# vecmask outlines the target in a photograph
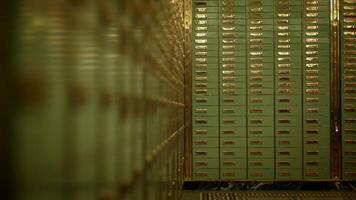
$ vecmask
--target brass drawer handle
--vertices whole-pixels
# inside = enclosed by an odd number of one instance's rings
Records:
[[[311,145],[314,144],[319,144],[319,140],[308,140],[306,143]]]
[[[251,165],[254,166],[263,166],[263,163],[261,162],[251,162]]]
[[[207,124],[208,122],[208,120],[206,119],[197,119],[194,121],[198,124]]]
[[[278,109],[278,113],[291,113],[291,110],[289,109]]]
[[[223,176],[232,177],[236,176],[235,173],[231,172],[223,172]]]
[[[250,176],[257,177],[263,177],[264,175],[264,173],[262,172],[253,172],[255,173],[250,173]]]
[[[306,123],[311,124],[318,124],[319,122],[319,120],[317,119],[306,119]]]
[[[345,144],[356,144],[356,140],[345,140]]]
[[[208,134],[208,130],[195,130],[195,133],[199,135],[207,135]]]
[[[289,141],[284,141],[286,140],[282,141],[278,141],[278,144],[281,145],[289,145],[292,143]]]
[[[263,103],[263,99],[259,98],[252,98],[251,100],[250,98],[250,103]]]
[[[278,165],[281,166],[289,166],[292,164],[289,162],[278,162]]]
[[[345,176],[348,177],[352,177],[356,176],[356,172],[345,172]]]
[[[289,172],[282,172],[278,173],[278,176],[283,177],[287,177],[291,176],[291,173]]]
[[[224,98],[223,102],[224,100],[224,103],[233,103],[236,101],[232,98]]]
[[[250,141],[250,144],[253,145],[263,145],[264,144],[263,141]]]
[[[290,99],[286,98],[285,98],[278,99],[278,102],[281,103],[289,103],[290,101]]]
[[[315,156],[319,155],[319,151],[307,151],[307,155],[314,156]]]
[[[291,154],[290,153],[289,151],[281,151],[280,150],[279,155],[283,156],[287,156]]]
[[[348,118],[349,119],[345,119],[344,122],[346,123],[350,123],[355,124],[356,123],[356,119]]]
[[[309,108],[305,111],[308,113],[318,113],[319,111],[319,109],[317,108]]]
[[[356,166],[356,162],[354,161],[345,161],[345,165],[352,166]]]
[[[232,134],[235,134],[235,131],[231,130],[224,130],[223,129],[222,134],[230,134],[228,135]]]
[[[249,109],[250,113],[263,113],[263,109],[250,109],[250,111]]]
[[[237,111],[234,109],[223,109],[223,113],[234,113]]]
[[[198,113],[208,113],[208,109],[195,109],[195,112]]]
[[[347,134],[356,134],[356,129],[346,129],[343,131]]]
[[[195,161],[195,166],[208,166],[208,162],[206,161],[197,161],[196,163]]]
[[[223,155],[227,156],[231,156],[235,155],[235,152],[233,151],[223,151]]]
[[[207,88],[208,84],[209,83],[196,83],[195,86],[199,88]]]
[[[195,154],[198,155],[202,156],[203,155],[208,155],[208,152],[204,151],[195,151]]]
[[[309,134],[318,134],[319,132],[319,130],[307,130],[306,133]]]
[[[253,130],[248,132],[251,134],[263,134],[263,131],[259,130]]]
[[[206,172],[196,172],[195,175],[201,177],[208,177],[208,173]]]
[[[258,156],[262,156],[263,154],[263,152],[257,151],[253,151],[249,153],[251,154],[250,155]]]
[[[236,163],[232,161],[223,161],[223,166],[236,166]]]
[[[278,123],[283,124],[289,124],[290,122],[290,120],[286,119],[285,119],[278,120]]]
[[[234,124],[235,122],[235,120],[231,119],[224,119],[223,122],[225,124]]]
[[[223,141],[223,144],[226,145],[234,145],[235,143],[235,141],[234,141],[228,140],[230,141]]]
[[[204,140],[198,140],[200,141],[195,141],[195,145],[208,145],[208,141]]]
[[[208,101],[208,99],[206,98],[196,98],[195,101],[197,103],[207,103]]]
[[[278,133],[277,134],[283,135],[290,134],[290,131],[288,130],[280,130],[276,132]]]
[[[306,176],[310,176],[315,177],[320,176],[320,173],[318,172],[306,172]]]
[[[253,124],[263,124],[263,120],[259,119],[255,119],[257,120],[250,120],[250,123]]]
[[[356,151],[345,151],[344,154],[349,156],[353,156],[356,155]]]
[[[306,166],[319,166],[319,162],[313,161],[305,163],[308,165]]]
[[[195,90],[195,93],[198,94],[208,94],[208,93],[207,89],[201,89],[199,90]]]

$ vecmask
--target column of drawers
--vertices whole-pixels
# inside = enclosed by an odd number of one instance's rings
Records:
[[[193,179],[198,180],[203,180],[210,179],[217,180],[219,177],[219,94],[219,70],[218,45],[219,41],[218,36],[218,18],[219,0],[193,0],[193,63],[193,75],[192,79],[193,89],[192,99],[193,115]]]
[[[246,151],[246,50],[246,41],[245,36],[246,32],[245,9],[245,0],[222,0],[220,3],[220,60],[220,143],[220,164],[221,168],[220,175],[221,179],[225,180],[230,179],[246,179],[246,168],[247,164]]]
[[[274,81],[273,77],[274,69],[273,30],[273,21],[274,5],[273,0],[252,0],[246,2],[246,7],[247,29],[246,33],[247,45],[247,64],[248,78],[247,82],[248,98],[247,120],[248,134],[247,148],[248,158],[248,179],[274,179],[274,146]]]
[[[302,4],[301,0],[275,0],[275,64],[275,119],[276,169],[276,179],[287,179],[291,180],[302,179],[302,64],[301,41],[301,16]]]
[[[342,53],[342,60],[341,58],[342,66],[342,91],[342,121],[343,161],[343,178],[346,180],[351,180],[356,178],[356,131],[356,1],[352,0],[344,0],[343,3],[341,15],[342,21],[342,47],[341,45]]]
[[[329,0],[304,0],[303,19],[303,57],[304,79],[303,88],[304,96],[303,113],[304,155],[304,179],[325,179],[330,178],[330,90],[329,84],[330,60],[330,46],[329,25],[330,21],[329,16]]]

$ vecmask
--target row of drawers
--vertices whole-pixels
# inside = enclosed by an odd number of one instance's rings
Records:
[[[251,64],[258,63],[256,64],[264,63],[272,69],[276,67],[274,64],[276,61],[280,63],[293,63],[302,65],[302,60],[300,56],[293,57],[289,56],[282,57],[278,58],[279,57],[273,58],[274,52],[271,51],[267,54],[272,54],[269,56],[245,56],[242,52],[240,57],[228,57],[222,58],[214,57],[206,57],[208,56],[200,57],[195,57],[192,62],[193,62],[193,66],[201,64],[213,64],[212,67],[217,68],[219,63],[221,65],[228,63],[230,64],[239,63],[246,63],[248,67]],[[322,68],[323,64],[327,68],[330,58],[323,57],[323,55],[329,55],[327,50],[322,52],[320,52],[316,55],[309,56],[305,56],[303,60],[306,63],[318,63]],[[242,48],[240,47],[232,45],[227,45],[230,47],[235,47],[230,50],[234,52],[236,48]]]
[[[302,126],[298,124],[295,126],[285,127],[277,126],[274,128],[273,126],[267,127],[250,127],[248,128],[245,126],[236,127],[232,126],[222,126],[219,128],[218,126],[200,127],[193,127],[193,137],[219,137],[219,135],[222,137],[247,137],[245,136],[254,137],[265,137],[269,136],[286,137],[300,137],[302,134],[307,137],[320,136],[327,136],[330,131],[330,127],[325,127],[305,128],[303,133]],[[356,129],[345,129],[344,134],[355,134]]]
[[[310,170],[292,169],[276,169],[276,171],[273,169],[220,169],[222,170],[216,169],[193,169],[193,179],[198,180],[219,180],[217,179],[226,180],[247,180],[245,179],[260,180],[283,179],[289,180],[310,179],[310,180],[317,179],[330,179],[330,170],[325,168],[325,169]],[[352,177],[356,177],[356,173],[354,173]]]
[[[280,147],[302,147],[302,137],[276,137],[278,138],[270,137],[258,137],[238,138],[229,136],[231,137],[221,137],[220,139],[216,137],[193,137],[193,146],[198,148],[225,147],[233,148],[238,146],[239,148],[248,146],[250,148],[255,148],[262,147],[260,148],[273,147],[275,146]],[[311,147],[320,145],[322,147],[328,147],[330,143],[330,138],[326,134],[324,137],[318,136],[320,137],[304,137],[304,146]],[[348,145],[349,146],[356,146],[356,140],[345,140],[344,146]]]
[[[222,1],[216,0],[194,0],[193,2],[193,6],[228,6],[226,7],[233,6],[242,6],[249,5],[252,7],[256,7],[256,5],[302,5],[302,2],[298,1],[277,1],[277,2],[273,0],[255,1],[248,2],[236,0],[220,0]],[[327,5],[329,4],[329,0],[325,0],[313,1],[309,0],[305,2],[307,6]]]
[[[305,159],[303,163],[301,157],[293,158],[276,158],[276,160],[272,158],[253,158],[249,157],[248,159],[241,158],[229,159],[193,159],[193,169],[213,169],[217,168],[226,169],[239,169],[243,168],[254,169],[261,169],[272,168],[281,169],[279,168],[288,169],[298,168],[311,169],[320,169],[330,165],[330,159],[326,158],[317,158]],[[355,163],[353,161],[351,166],[355,167]]]
[[[326,159],[330,160],[330,149],[327,145],[323,147],[321,146],[315,146],[305,145],[303,148],[303,154],[300,147],[275,147],[277,148],[269,147],[263,147],[259,148],[255,147],[248,147],[250,148],[242,147],[239,148],[235,147],[226,147],[224,146],[220,148],[205,148],[193,147],[193,159],[208,159],[210,158],[215,159],[220,157],[224,159],[239,158],[255,158],[253,159],[262,158],[276,158],[287,159],[298,158],[304,156],[305,160],[322,159]],[[273,140],[273,138],[270,139]]]
[[[216,126],[219,124],[222,126],[239,126],[260,127],[269,127],[274,125],[272,124],[276,124],[276,126],[291,126],[300,124],[300,116],[283,116],[279,117],[275,120],[273,117],[273,115],[267,116],[249,115],[248,119],[246,119],[246,116],[228,116],[224,115],[219,117],[218,116],[206,117],[205,116],[193,117],[193,126]],[[323,114],[325,115],[308,115],[304,114],[304,118],[303,122],[304,126],[312,126],[319,127],[328,126],[330,123],[330,119],[328,113]]]
[[[220,93],[220,95],[233,95],[231,96],[238,95],[242,96],[249,95],[259,95],[264,96],[273,95],[277,94],[278,95],[297,95],[301,93],[301,89],[295,88],[279,88],[275,89],[271,88],[266,88],[266,85],[265,88],[250,88],[246,91],[247,90],[243,88],[227,89],[221,88],[219,92],[219,88],[205,88],[207,89],[197,88],[193,89],[194,94],[197,95],[217,95]],[[327,95],[330,93],[329,88],[308,88],[304,90],[307,95],[311,95],[315,96],[316,95],[320,96]],[[272,83],[264,82],[262,83],[267,84],[274,84]]]

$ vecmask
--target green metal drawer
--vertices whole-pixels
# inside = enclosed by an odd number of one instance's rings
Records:
[[[324,179],[330,179],[330,169],[326,167],[322,169],[304,169],[304,179],[307,180]]]
[[[310,115],[304,114],[304,126],[328,126],[330,124],[330,120],[329,115],[325,113],[327,115]]]
[[[218,75],[219,73],[217,69],[205,69],[207,70],[199,69],[194,69],[193,72],[193,77],[205,77],[203,76],[210,78],[218,80]]]
[[[208,1],[198,0],[194,0],[192,4],[193,6],[193,8],[198,7],[218,7],[219,5],[219,1]]]
[[[324,96],[310,95],[304,94],[304,102],[303,102],[306,107],[310,107],[321,106],[325,107],[329,105],[330,105],[330,98],[328,96]]]
[[[198,57],[203,55],[207,57],[213,57],[217,55],[218,55],[218,51],[216,49],[215,51],[213,50],[209,51],[211,50],[197,50],[193,49],[193,56]],[[193,69],[208,69],[209,67],[209,65],[196,65],[198,66],[193,65]]]
[[[252,106],[248,106],[248,112],[249,116],[261,116],[266,115],[273,116],[274,114],[274,108],[271,106],[256,106],[250,105]]]
[[[299,123],[299,126],[286,126],[284,127],[280,126],[276,126],[275,132],[277,137],[291,136],[300,137],[302,136],[302,125],[303,124]]]
[[[210,14],[208,13],[217,14],[219,12],[219,8],[217,7],[209,7],[197,5],[193,4],[193,13],[203,13],[201,14],[205,13]]]
[[[232,127],[226,126],[222,126],[224,127],[220,127],[220,137],[246,137],[247,135],[246,127],[238,127],[230,126]]]
[[[298,95],[275,95],[275,103],[278,107],[291,106],[296,106],[298,107],[302,105],[302,96]]]
[[[269,68],[268,67],[267,69],[268,65],[265,65],[263,66],[267,68],[265,68],[262,70],[249,69],[248,71],[248,75],[251,76],[273,76],[274,74],[273,67]]]
[[[310,157],[304,157],[304,169],[318,169],[329,168],[331,164],[330,158],[311,157]]]
[[[326,18],[330,18],[330,13],[328,12],[320,12],[321,11],[321,7],[319,12],[318,13],[317,11],[317,16],[313,16],[307,15],[313,12],[310,12],[304,13],[304,16],[306,19],[311,18],[315,18],[315,17],[319,19]],[[328,8],[324,10],[329,10],[329,8],[325,7]]]
[[[219,120],[217,116],[213,117],[193,117],[193,126],[218,126]]]
[[[246,89],[244,88],[237,88],[233,89],[220,89],[220,92],[221,96],[228,95],[228,96],[233,95],[239,95],[243,96],[246,95]]]
[[[231,169],[242,168],[246,168],[247,166],[247,161],[245,157],[245,159],[241,158],[237,159],[238,158],[228,159],[222,158],[224,159],[220,159],[220,163],[221,169]]]
[[[276,178],[281,180],[299,180],[303,178],[303,173],[302,169],[298,168],[288,169],[277,168],[276,171]]]
[[[246,148],[227,148],[224,147],[220,148],[220,158],[223,159],[240,158],[246,158],[247,156],[246,152]]]
[[[302,138],[300,137],[277,137],[276,140],[276,147],[302,147]]]
[[[287,82],[301,83],[301,79],[300,76],[296,76],[284,75],[277,75],[275,76],[276,80],[276,81],[280,82],[284,82],[289,83]],[[282,95],[281,93],[280,95]]]
[[[237,88],[246,88],[246,69],[244,69],[242,68],[242,64],[238,63],[232,63],[234,64],[229,64],[238,68],[239,69],[231,70],[226,70],[228,69],[221,70],[221,80],[222,84],[221,84],[223,87],[226,79],[230,80],[232,78],[230,77],[235,77],[235,82],[241,82],[234,87]],[[224,63],[222,63],[221,66],[224,66]]]
[[[277,159],[292,158],[301,158],[302,156],[302,149],[298,147],[299,148],[286,148],[276,147],[276,159],[279,160]]]
[[[219,168],[219,159],[206,159],[194,158],[193,161],[193,168],[196,169],[214,169]]]
[[[193,45],[193,49],[198,50],[209,50],[218,51],[219,47],[219,45],[214,43],[215,44],[211,44],[207,43],[209,44],[199,44]],[[194,62],[193,63],[194,65]]]
[[[220,176],[222,180],[243,180],[247,178],[247,170],[245,169],[221,169]]]
[[[193,104],[198,105],[218,105],[219,101],[219,96],[207,96],[197,95],[193,95]]]
[[[213,88],[203,89],[197,88],[193,90],[193,95],[200,95],[213,96],[218,95],[218,90],[217,88],[215,89],[216,88],[212,89]]]
[[[193,116],[217,116],[219,114],[219,110],[218,106],[204,106],[193,104]]]
[[[227,106],[221,105],[220,108],[220,115],[223,116],[240,115],[241,115],[245,116],[246,114],[246,106]]]
[[[206,19],[202,20],[194,19],[193,21],[195,26],[218,26],[219,22],[217,19]]]
[[[273,19],[274,15],[274,13],[272,12],[267,12],[257,13],[250,12],[246,13],[246,18],[253,19]]]
[[[300,114],[299,116],[293,115],[283,116],[277,115],[275,118],[275,125],[281,127],[290,127],[288,126],[296,127],[302,125],[301,116]]]
[[[242,49],[246,48],[246,45],[242,44],[239,44],[240,41],[238,40],[234,40],[237,41],[233,43],[228,45],[221,45],[220,48],[220,54],[221,58],[232,58],[236,58],[237,59],[233,62],[236,63],[243,63],[245,66],[246,61],[245,56],[246,56],[246,52],[244,51],[240,51],[237,49]],[[224,55],[224,52],[233,52],[233,54],[228,55]],[[221,64],[226,63],[221,59]],[[228,41],[235,41],[233,40],[229,40],[231,39],[230,37]],[[231,49],[226,49],[226,48],[230,48]]]
[[[196,180],[218,180],[219,178],[219,170],[218,168],[216,169],[193,169],[193,179]]]
[[[193,147],[200,148],[216,147],[217,149],[219,146],[219,140],[218,138],[206,137],[194,137],[193,140]]]
[[[211,137],[218,138],[219,136],[219,128],[218,126],[206,127],[199,127],[193,126],[193,137],[199,137],[197,138],[204,137]]]
[[[280,158],[276,158],[276,168],[278,169],[280,168],[285,169],[302,168],[302,159],[300,157],[292,158],[282,158],[278,157]]]
[[[218,63],[218,57],[196,57],[194,58],[193,59],[193,64],[198,64],[213,63]]]
[[[257,24],[260,19],[251,19],[247,18],[247,24],[250,25],[255,26],[256,24],[256,26],[260,25],[260,24]],[[274,20],[272,19],[262,19],[262,22],[261,20],[261,25],[269,25],[272,26],[274,22]]]
[[[249,56],[248,54],[247,58],[248,64],[255,63],[259,64],[262,63],[273,63],[274,61],[273,54],[269,55],[265,54],[267,55],[262,56],[264,57],[258,56]],[[271,45],[273,44],[269,44],[267,45]]]
[[[344,169],[343,172],[343,180],[355,180],[356,178],[356,170],[354,169]]]
[[[249,137],[248,140],[248,147],[251,148],[259,148],[274,147],[274,138],[272,137],[255,137],[253,138]]]
[[[225,105],[246,105],[247,101],[247,97],[242,95],[238,95],[240,96],[221,96],[220,99],[220,104]]]
[[[268,87],[274,87],[273,80],[274,82],[274,77],[272,76],[252,76],[248,77],[248,83],[249,87],[255,86],[254,85],[259,83],[268,84]],[[248,64],[249,67],[252,64]],[[269,64],[268,62],[267,66]]]
[[[220,138],[220,147],[223,148],[239,148],[246,147],[246,139],[244,138],[222,137],[224,138]]]
[[[248,148],[248,158],[254,159],[263,158],[274,158],[275,154],[274,156],[275,153],[273,148]]]
[[[268,126],[270,127],[248,127],[248,136],[251,137],[261,137],[274,136],[274,127],[272,126]]]
[[[356,171],[356,159],[354,158],[352,159],[343,159],[343,169],[349,170],[353,170]]]
[[[318,149],[325,148],[330,146],[330,137],[326,136],[327,137],[304,137],[304,148],[307,149]]]
[[[223,126],[246,126],[246,117],[244,116],[237,116],[231,117],[225,116],[221,116],[220,119],[220,125]]]
[[[251,169],[265,169],[270,168],[274,169],[274,165],[275,163],[274,159],[259,159],[261,158],[255,159],[249,158],[248,161],[248,168]]]
[[[203,13],[197,12],[193,13],[193,19],[199,20],[210,19],[214,20],[218,19],[219,13],[218,15],[218,11],[215,13]]]
[[[219,156],[219,149],[217,148],[201,148],[193,147],[193,158],[218,158]],[[218,139],[217,137],[216,139]]]
[[[284,20],[285,20],[284,17],[279,17],[277,16],[274,21],[275,21],[275,26],[280,25],[290,24],[291,25],[301,25],[302,23],[302,19],[298,18],[288,18],[289,22],[288,20],[288,23],[285,23]]]
[[[256,105],[274,105],[274,99],[273,95],[249,95],[248,98],[248,104],[249,106]]]
[[[268,127],[273,125],[274,124],[274,120],[273,115],[271,116],[259,116],[249,115],[248,118],[248,126],[251,127]]]
[[[273,179],[275,178],[275,174],[274,169],[248,169],[248,179],[259,180],[268,180]]]
[[[218,27],[219,26],[208,26],[202,25],[204,26],[196,25],[194,26],[193,24],[193,28],[194,32],[197,32],[195,33],[200,32],[204,33],[207,32],[215,32],[217,35],[219,30]]]
[[[260,88],[252,88],[254,89],[250,88],[248,90],[248,95],[271,95],[271,97],[274,93],[273,86],[272,84],[274,83],[267,84],[269,83],[264,82],[265,85],[264,88],[258,89]]]
[[[302,115],[303,110],[301,105],[287,106],[283,106],[278,104],[276,104],[275,109],[276,116],[281,116],[280,118],[282,118],[282,116],[300,116]],[[301,101],[301,98],[298,99]],[[303,120],[298,120],[301,121]],[[301,104],[301,102],[299,103]]]
[[[305,159],[306,158],[312,158],[316,157],[328,159],[330,158],[330,151],[329,146],[318,146],[312,147],[308,146],[304,146],[304,150],[303,150]]]

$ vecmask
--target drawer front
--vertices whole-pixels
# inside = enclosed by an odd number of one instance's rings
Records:
[[[330,147],[330,137],[304,137],[304,148],[307,149],[318,149],[323,148]]]
[[[281,117],[278,118],[282,118],[282,116],[295,116],[299,117],[301,116],[303,111],[301,106],[293,106],[289,105],[289,106],[276,105],[275,110],[276,115]],[[299,121],[301,121],[300,119]]]
[[[221,123],[220,121],[221,126],[241,126],[245,127],[246,125],[246,117],[244,116],[221,116],[220,119]]]
[[[220,114],[226,116],[232,116],[230,115],[234,116],[238,115],[241,116],[246,116],[246,106],[228,106],[222,105],[220,109]]]
[[[219,146],[219,138],[211,138],[213,137],[207,138],[200,137],[198,138],[193,138],[193,147],[198,147],[198,148],[202,147],[203,148],[210,147],[214,147],[218,148]]]
[[[225,147],[220,149],[220,155],[221,159],[225,159],[238,158],[246,158],[247,156],[246,152],[246,148],[225,148]]]
[[[198,169],[214,169],[219,168],[219,159],[202,159],[194,158],[193,161],[193,168]]]
[[[329,159],[330,157],[330,148],[326,147],[320,147],[316,146],[312,147],[306,146],[308,147],[304,147],[304,156],[305,158],[312,157],[310,158],[316,157]]]
[[[200,148],[194,147],[193,150],[193,158],[205,158],[203,159],[208,158],[218,158],[219,156],[219,149],[217,148]]]
[[[305,157],[304,160],[304,168],[307,169],[317,169],[330,168],[331,163],[329,158],[312,157]]]
[[[248,119],[248,126],[251,127],[268,127],[274,124],[274,120],[273,115],[271,116],[250,116],[249,114]]]
[[[294,106],[300,106],[302,103],[302,97],[299,95],[276,95],[275,98],[275,104],[281,106],[281,107],[284,106],[289,107],[293,105]]]
[[[193,137],[213,137],[218,138],[219,136],[219,127],[217,126],[213,126],[215,127],[193,127]]]
[[[246,139],[244,138],[237,138],[223,137],[225,138],[220,138],[220,144],[221,148],[237,148],[246,147]]]
[[[318,170],[312,169],[304,169],[304,179],[306,180],[323,179],[330,179],[330,169],[326,168],[324,169],[316,169]]]
[[[302,123],[301,116],[295,116],[289,115],[285,116],[276,115],[275,122],[276,126],[285,127],[291,126],[295,127],[302,126]]]
[[[219,96],[206,96],[198,95],[194,95],[193,98],[193,103],[196,105],[218,105],[219,100]]]
[[[249,106],[248,109],[248,114],[252,116],[259,116],[268,115],[272,116],[274,113],[274,108],[271,106]]]
[[[248,158],[258,159],[259,158],[274,158],[274,155],[275,153],[273,148],[248,148]]]
[[[247,178],[247,170],[245,169],[221,169],[220,175],[222,180],[243,180]]]
[[[302,137],[302,127],[301,125],[299,126],[294,126],[296,127],[290,126],[285,126],[287,127],[281,126],[276,127],[276,131],[275,132],[277,137]]]
[[[248,161],[248,166],[249,170],[250,168],[257,169],[255,168],[259,169],[263,169],[270,168],[274,169],[274,159],[255,159],[249,158]]]
[[[266,180],[273,179],[275,178],[274,169],[249,169],[248,172],[248,179],[259,180]]]
[[[225,159],[225,158],[220,160],[220,165],[222,169],[229,169],[242,168],[246,168],[247,166],[247,162],[246,158],[244,159],[235,159],[237,158],[231,159]]]
[[[272,95],[249,95],[248,98],[248,104],[252,106],[253,105],[273,105],[274,103],[274,99]]]
[[[219,178],[219,170],[218,168],[216,169],[193,169],[193,179],[196,180],[218,180]]]
[[[218,114],[219,109],[218,106],[205,106],[197,105],[193,105],[193,116],[218,116],[219,112]]]
[[[279,168],[287,169],[296,168],[302,168],[302,159],[300,157],[292,158],[283,158],[279,157],[277,158],[276,159],[276,167]]]
[[[246,127],[242,127],[226,126],[222,126],[224,127],[220,127],[220,137],[246,137],[247,135],[247,129]]]
[[[218,118],[219,117],[193,117],[193,126],[202,126],[200,127],[209,126],[218,126],[219,121]]]
[[[276,148],[276,159],[293,158],[298,158],[302,157],[302,152],[303,152],[301,148]]]
[[[303,172],[301,168],[291,169],[284,169],[280,168],[282,169],[276,169],[276,177],[277,179],[292,180],[301,180],[303,177]]]
[[[266,147],[274,147],[274,138],[272,137],[258,137],[254,138],[248,138],[248,146],[253,148]]]
[[[343,172],[343,180],[356,180],[356,170],[354,169],[350,170],[352,169],[345,169]]]
[[[301,147],[302,145],[302,138],[300,137],[277,137],[276,140],[276,147]]]
[[[251,137],[255,138],[257,137],[261,137],[274,136],[274,127],[249,127],[248,130],[248,136]]]
[[[237,96],[226,96],[224,95],[220,97],[220,102],[221,104],[226,106],[231,105],[246,105],[247,101],[246,96],[241,95]]]

